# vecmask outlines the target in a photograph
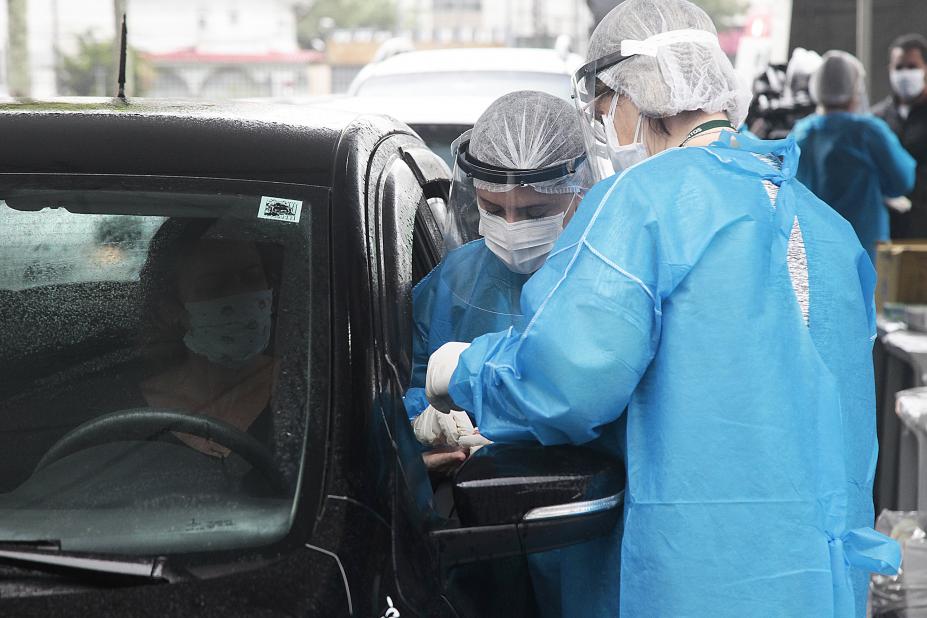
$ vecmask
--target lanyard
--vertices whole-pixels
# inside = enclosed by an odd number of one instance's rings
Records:
[[[706,132],[714,130],[727,128],[736,131],[735,127],[727,120],[712,120],[697,126],[691,131],[680,145],[680,147],[684,147],[694,138]]]

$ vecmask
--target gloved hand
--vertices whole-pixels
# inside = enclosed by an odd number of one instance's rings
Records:
[[[416,437],[421,443],[431,447],[446,446],[468,448],[471,452],[491,442],[476,431],[469,417],[465,412],[454,410],[447,414],[441,412],[430,406],[412,421],[413,429]]]
[[[442,412],[448,413],[454,408],[454,404],[448,395],[449,383],[457,366],[460,355],[470,347],[469,343],[452,342],[445,344],[432,354],[429,360],[426,376],[426,396],[433,407]]]
[[[458,439],[458,446],[469,449],[469,454],[472,455],[478,450],[484,446],[492,444],[492,442],[480,434],[477,429],[473,429],[469,434],[461,435]]]
[[[472,426],[466,413],[458,411],[453,411],[448,414],[440,412],[430,405],[412,421],[413,431],[419,442],[425,445],[434,447],[441,446],[458,446],[458,439],[461,434],[461,425],[466,426],[459,416],[466,418],[466,424]]]
[[[899,213],[906,213],[910,211],[912,207],[912,203],[909,198],[902,196],[903,197],[891,198],[885,198],[884,201],[887,206]]]

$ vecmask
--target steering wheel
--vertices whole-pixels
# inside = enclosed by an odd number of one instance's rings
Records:
[[[223,421],[207,416],[196,416],[174,410],[151,408],[136,408],[109,413],[82,424],[65,435],[46,452],[36,467],[36,472],[67,456],[92,447],[114,442],[127,441],[169,441],[170,432],[180,432],[211,440],[235,452],[260,472],[277,492],[288,493],[288,483],[277,466],[269,449],[252,436]]]

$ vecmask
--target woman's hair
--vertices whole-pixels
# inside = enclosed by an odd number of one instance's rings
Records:
[[[142,300],[142,314],[140,338],[142,344],[150,354],[159,355],[167,353],[173,356],[178,352],[183,335],[176,324],[170,324],[164,318],[162,309],[165,299],[178,299],[178,282],[180,270],[207,232],[215,224],[216,219],[171,218],[166,221],[154,236],[149,246],[147,259],[140,273],[140,288]]]

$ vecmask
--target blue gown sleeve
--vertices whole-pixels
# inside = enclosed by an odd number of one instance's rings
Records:
[[[505,442],[535,440],[544,444],[585,443],[598,438],[605,426],[619,418],[654,355],[661,327],[659,281],[666,278],[660,260],[659,228],[643,196],[619,188],[623,181],[602,182],[589,193],[544,266],[524,286],[521,303],[524,316],[531,316],[522,330],[514,328],[476,338],[460,359],[449,389],[455,403],[475,416],[481,432],[490,439]]]
[[[435,307],[437,292],[436,287],[440,278],[440,272],[442,265],[440,265],[423,279],[413,290],[412,358],[412,370],[410,384],[404,396],[404,404],[410,421],[415,418],[429,406],[425,390],[425,381],[427,366],[430,355],[430,345],[429,347],[431,317]]]
[[[916,169],[916,161],[904,148],[898,138],[890,128],[882,119],[872,117],[870,125],[873,129],[869,134],[868,144],[874,165],[878,171],[882,193],[886,197],[899,197],[909,193],[914,189]]]

